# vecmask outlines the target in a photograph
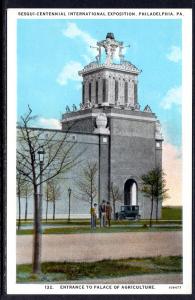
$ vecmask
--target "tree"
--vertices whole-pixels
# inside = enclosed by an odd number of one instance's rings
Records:
[[[18,200],[18,230],[20,229],[21,223],[21,202],[22,192],[22,188],[24,183],[24,179],[21,174],[17,172],[16,179],[17,184],[17,188],[16,192]]]
[[[167,191],[168,193],[168,188],[167,190],[166,185],[165,174],[162,169],[156,167],[155,172],[156,181],[154,194],[156,201],[156,222],[158,219],[158,213],[159,201],[161,201],[168,198],[169,197]]]
[[[155,168],[151,170],[148,173],[141,176],[142,182],[143,180],[142,192],[144,192],[145,196],[151,199],[150,221],[150,227],[152,226],[152,222],[153,210],[154,200],[156,200],[156,219],[157,221],[158,213],[158,208],[159,200],[161,200],[165,197],[167,197],[167,192],[168,190],[164,187],[166,186],[166,182],[164,177],[165,175],[163,171],[159,168]]]
[[[23,197],[25,197],[25,212],[24,217],[25,221],[27,220],[28,212],[28,198],[31,194],[32,196],[32,184],[30,182],[26,181],[25,182],[23,188]]]
[[[91,228],[92,226],[92,210],[94,198],[96,197],[97,193],[96,179],[97,173],[97,163],[95,162],[88,162],[86,166],[87,167],[84,167],[81,174],[81,178],[82,178],[78,183],[79,188],[84,197],[88,196],[87,197],[87,200],[90,204],[91,222]]]
[[[79,154],[73,157],[72,150],[75,144],[67,141],[69,134],[68,130],[65,132],[59,134],[58,131],[49,131],[46,135],[44,130],[30,127],[31,123],[35,118],[34,116],[33,118],[30,106],[27,115],[21,117],[21,122],[18,127],[17,142],[17,172],[25,178],[25,180],[31,183],[33,187],[34,211],[34,228],[33,251],[33,273],[39,273],[41,269],[41,262],[40,258],[41,248],[41,237],[42,199],[40,186],[45,182],[50,180],[61,174],[66,172],[72,168],[78,161]],[[41,170],[38,153],[43,147],[45,151],[44,164]]]
[[[48,208],[48,202],[52,202],[53,204],[53,220],[55,220],[55,210],[56,200],[60,197],[61,193],[60,185],[59,184],[58,179],[52,179],[49,181],[47,181],[46,186],[46,202],[47,200],[46,207],[46,220],[47,222]]]
[[[110,190],[110,195],[112,200],[113,210],[113,215],[115,220],[116,218],[116,203],[117,201],[121,201],[122,196],[119,190],[118,186],[117,186],[112,182],[111,181]]]

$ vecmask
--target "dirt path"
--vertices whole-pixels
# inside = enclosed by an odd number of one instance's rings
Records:
[[[141,257],[156,256],[160,255],[164,256],[175,255],[182,255],[182,232],[178,231],[171,231],[169,232],[152,232],[148,233],[144,232],[101,233],[71,234],[62,235],[64,234],[52,235],[43,235],[42,242],[42,261],[93,261],[105,259],[115,259],[133,257]],[[19,235],[17,238],[17,264],[26,263],[32,263],[32,235]]]

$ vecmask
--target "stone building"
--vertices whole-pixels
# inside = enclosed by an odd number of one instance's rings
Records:
[[[138,99],[138,77],[141,71],[130,62],[126,60],[122,52],[124,47],[123,43],[116,40],[113,33],[108,33],[106,39],[97,43],[97,53],[96,60],[92,62],[79,71],[79,75],[82,76],[82,102],[78,111],[74,105],[71,112],[68,107],[62,117],[62,133],[69,128],[71,135],[80,147],[87,144],[87,149],[83,152],[84,161],[91,159],[98,162],[98,194],[97,199],[98,203],[103,199],[110,199],[110,187],[111,183],[115,184],[119,188],[122,195],[124,204],[139,205],[141,218],[148,218],[150,211],[150,201],[144,197],[140,190],[141,182],[141,176],[157,166],[161,167],[162,163],[162,136],[160,123],[159,121],[148,105],[141,111]],[[77,175],[78,169],[75,168],[73,177]],[[161,211],[161,205],[159,205],[159,216]]]
[[[68,188],[72,189],[71,210],[71,218],[84,218],[89,217],[90,206],[88,202],[83,200],[77,184],[78,180],[82,175],[82,171],[88,162],[96,162],[98,167],[97,173],[96,184],[98,193],[94,202],[99,203],[104,199],[110,200],[110,188],[112,183],[120,189],[121,200],[116,207],[117,211],[120,205],[139,205],[139,211],[142,218],[149,218],[150,212],[150,201],[143,194],[140,189],[141,185],[141,176],[157,166],[161,167],[162,163],[162,136],[160,123],[159,121],[148,105],[141,111],[138,99],[138,77],[141,71],[123,57],[122,51],[124,47],[123,42],[116,41],[113,33],[108,33],[106,39],[97,43],[97,53],[96,60],[92,62],[79,71],[79,75],[82,76],[82,102],[78,111],[74,104],[72,112],[67,105],[66,111],[62,116],[61,122],[62,126],[61,130],[37,129],[42,131],[42,138],[47,137],[51,132],[56,130],[58,138],[64,137],[69,129],[67,143],[75,143],[73,157],[81,153],[80,163],[71,169],[66,175],[66,180],[62,182],[62,194],[60,198],[56,203],[56,217],[63,218],[67,216],[68,210]],[[33,202],[29,200],[29,217],[32,217],[33,209]],[[45,214],[46,201],[43,201],[43,218]],[[50,216],[52,215],[52,205],[49,206]],[[161,205],[159,205],[159,217],[161,213]],[[24,200],[22,206],[24,212]],[[45,200],[44,194],[42,199]]]

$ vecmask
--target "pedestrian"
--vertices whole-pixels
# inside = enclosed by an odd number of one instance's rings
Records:
[[[103,227],[101,226],[105,227],[106,225],[106,202],[107,201],[103,200],[100,206],[100,217],[101,215],[100,223],[100,227]]]
[[[101,205],[102,204],[99,204],[99,208],[98,209],[99,215],[100,227],[102,227],[102,213],[101,208],[102,210]]]
[[[111,220],[112,208],[109,201],[108,201],[106,205],[106,222],[109,227],[110,227],[111,223],[110,224]]]
[[[91,226],[92,228],[96,228],[96,224],[97,214],[96,209],[97,205],[95,202],[94,205],[91,209]]]

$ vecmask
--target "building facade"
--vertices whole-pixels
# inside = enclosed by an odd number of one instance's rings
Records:
[[[113,33],[108,33],[106,39],[97,43],[97,53],[96,60],[85,66],[83,70],[79,71],[79,75],[82,76],[82,102],[78,111],[74,105],[71,112],[68,107],[62,117],[62,132],[69,130],[70,134],[77,140],[77,145],[82,145],[83,141],[87,138],[88,142],[87,149],[83,153],[83,161],[93,160],[98,162],[98,179],[97,179],[98,191],[97,200],[99,204],[103,199],[110,200],[110,188],[112,183],[119,188],[122,198],[122,202],[126,205],[139,205],[141,218],[149,218],[150,210],[150,201],[145,197],[141,191],[141,176],[156,167],[162,167],[162,144],[163,140],[161,130],[161,126],[159,121],[148,105],[141,111],[138,99],[138,78],[140,71],[131,63],[124,58],[122,51],[124,47],[123,43],[116,40]],[[79,170],[75,168],[73,178]],[[159,216],[161,213],[161,205],[159,205]]]
[[[149,199],[145,197],[141,190],[142,185],[141,176],[145,174],[156,167],[162,167],[162,144],[163,140],[161,130],[161,126],[159,121],[148,105],[142,111],[138,99],[138,78],[140,71],[131,63],[125,60],[122,50],[124,47],[123,42],[117,41],[112,33],[108,33],[106,39],[97,43],[97,53],[96,60],[92,62],[79,71],[79,74],[82,78],[82,100],[79,111],[74,104],[71,112],[67,105],[66,111],[62,116],[61,124],[62,126],[61,130],[38,129],[33,129],[41,132],[41,139],[47,139],[55,132],[57,140],[62,139],[67,136],[66,142],[69,144],[74,144],[71,155],[74,157],[79,157],[79,163],[72,167],[64,176],[60,181],[61,187],[61,194],[56,202],[56,218],[66,218],[68,214],[69,208],[68,190],[71,189],[71,218],[85,218],[90,216],[90,203],[85,195],[80,192],[78,183],[82,176],[82,171],[89,162],[96,163],[97,167],[96,185],[97,189],[97,194],[94,200],[98,204],[103,200],[110,201],[111,189],[112,184],[118,187],[121,201],[116,203],[116,212],[121,205],[138,205],[141,218],[149,218],[151,203]],[[33,201],[29,201],[28,206],[28,217],[32,218],[33,210]],[[46,209],[46,199],[45,192],[43,192],[43,209],[42,214],[44,219]],[[49,205],[48,217],[52,217],[52,201]],[[22,218],[24,214],[25,201],[21,202]],[[161,214],[161,204],[158,205],[159,217]],[[155,202],[154,204],[154,215],[155,213]]]

